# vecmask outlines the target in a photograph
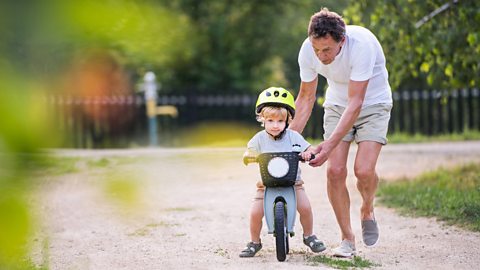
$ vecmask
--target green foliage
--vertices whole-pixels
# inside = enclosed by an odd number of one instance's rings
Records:
[[[379,266],[379,265],[370,261],[359,256],[354,256],[353,259],[346,259],[334,258],[323,255],[313,256],[308,258],[309,263],[314,265],[323,264],[327,265],[336,269],[366,268],[370,268],[375,266]]]
[[[30,215],[28,211],[28,207],[22,195],[22,192],[15,190],[15,187],[6,188],[4,184],[2,187],[2,194],[0,197],[0,247],[0,268],[4,265],[14,264],[21,261],[26,251],[25,244],[30,231]]]
[[[178,61],[174,71],[179,77],[177,84],[170,87],[186,87],[194,89],[198,92],[247,92],[261,88],[265,88],[265,79],[271,71],[267,62],[271,60],[277,43],[278,32],[284,25],[283,16],[293,1],[274,2],[262,1],[244,1],[240,0],[228,1],[202,1],[181,0],[177,1],[165,1],[165,5],[189,15],[200,38],[197,43],[190,43],[193,53],[193,61]]]
[[[478,75],[480,71],[480,49],[478,25],[480,24],[480,2],[473,0],[458,1],[455,5],[450,1],[439,0],[419,1],[404,0],[396,1],[375,1],[361,0],[352,2],[350,6],[345,10],[344,16],[348,23],[362,25],[372,30],[377,36],[383,47],[387,60],[387,68],[390,73],[390,81],[394,89],[399,87],[408,88],[416,88],[427,87],[432,89],[439,88],[453,89],[478,86]],[[423,24],[417,23],[446,3],[451,4],[447,9],[428,19]]]
[[[26,3],[26,1],[1,1],[0,6],[0,17],[3,33],[0,39],[0,55],[5,56],[5,61],[25,75],[43,76],[47,75],[55,77],[67,67],[73,58],[83,57],[84,52],[94,49],[100,49],[107,50],[120,59],[121,63],[129,67],[133,72],[142,74],[146,68],[153,68],[161,66],[167,68],[178,61],[184,61],[191,56],[190,44],[195,38],[195,33],[187,17],[167,9],[152,1],[130,1],[126,0],[110,1],[78,0],[70,1],[48,0],[39,2]],[[169,75],[161,73],[159,78]]]
[[[325,1],[304,0],[300,1],[220,1],[214,0],[196,1],[188,0],[96,1],[92,0],[80,1],[47,0],[28,4],[23,1],[4,1],[0,3],[0,55],[4,56],[6,62],[22,72],[41,77],[48,75],[54,78],[70,66],[72,59],[85,58],[85,54],[93,49],[106,50],[127,67],[135,82],[147,69],[155,71],[165,93],[185,93],[191,91],[208,93],[243,92],[256,92],[273,84],[295,89],[299,82],[297,56],[301,44],[306,37],[306,30],[310,16],[324,6],[340,12],[347,4],[349,0]]]
[[[306,37],[306,30],[311,15],[325,5],[340,9],[346,6],[346,1],[325,1],[321,3],[312,0],[296,1],[291,0],[283,1],[245,1],[241,0],[227,1],[220,1],[210,0],[204,1],[182,0],[163,1],[165,6],[186,14],[191,20],[199,36],[198,43],[191,43],[193,52],[193,59],[186,62],[179,61],[174,68],[174,73],[179,75],[179,80],[169,88],[176,87],[182,89],[186,87],[197,92],[223,93],[256,92],[272,85],[281,85],[285,87],[296,89],[299,81],[297,57],[299,48]],[[177,94],[179,89],[174,89]]]
[[[387,183],[382,183],[379,188],[380,201],[387,206],[401,208],[403,213],[426,216],[434,216],[451,224],[456,224],[464,226],[475,231],[480,231],[480,164],[470,164],[451,169],[441,169],[437,171],[425,174],[415,179],[408,179]]]

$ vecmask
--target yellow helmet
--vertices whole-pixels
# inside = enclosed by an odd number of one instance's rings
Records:
[[[260,113],[263,107],[268,106],[278,106],[286,108],[289,111],[293,118],[295,114],[295,103],[293,95],[285,89],[280,87],[271,87],[264,90],[258,97],[256,104],[256,114]]]

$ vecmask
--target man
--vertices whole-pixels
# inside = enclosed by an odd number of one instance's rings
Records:
[[[326,78],[328,85],[324,105],[325,113],[324,118],[325,140],[315,148],[316,158],[310,162],[311,167],[321,166],[328,158],[327,173],[327,189],[329,198],[342,234],[342,241],[339,247],[333,249],[334,255],[348,257],[356,254],[355,240],[350,221],[350,199],[346,184],[347,169],[346,165],[351,141],[355,140],[358,145],[354,166],[354,172],[357,179],[357,187],[362,197],[361,216],[363,242],[367,246],[375,246],[379,237],[378,225],[374,215],[374,198],[378,180],[375,170],[377,160],[383,145],[387,143],[386,137],[392,104],[391,91],[388,81],[388,73],[385,66],[385,58],[380,44],[376,38],[368,29],[358,26],[346,26],[342,18],[336,13],[325,8],[312,16],[308,28],[308,37],[301,46],[298,59],[300,68],[301,86],[296,100],[297,114],[290,128],[301,133],[311,113],[316,97],[316,91],[319,74]]]

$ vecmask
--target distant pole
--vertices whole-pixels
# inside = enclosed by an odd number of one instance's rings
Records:
[[[149,146],[154,147],[158,145],[157,132],[156,106],[157,98],[157,84],[155,80],[157,78],[153,72],[149,71],[144,76],[144,82],[143,86],[146,103],[146,113],[148,118],[149,140]]]

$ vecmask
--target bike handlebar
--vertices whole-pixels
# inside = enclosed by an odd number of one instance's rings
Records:
[[[258,158],[255,156],[244,156],[243,158],[243,162],[246,166],[247,165],[251,163],[255,163],[258,162]],[[315,156],[312,152],[310,159],[311,160],[315,158]],[[306,161],[300,156],[299,159],[299,161],[304,162]]]

